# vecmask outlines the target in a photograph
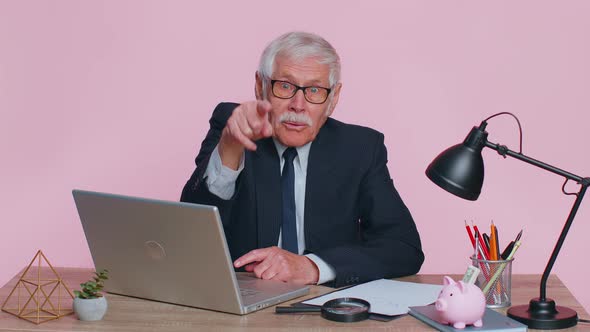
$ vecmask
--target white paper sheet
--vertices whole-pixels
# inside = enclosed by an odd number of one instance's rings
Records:
[[[378,314],[393,315],[404,314],[408,312],[410,306],[418,306],[430,304],[436,300],[443,286],[441,285],[424,284],[398,281],[384,279],[380,279],[331,293],[312,299],[302,302],[305,304],[316,305],[320,305],[332,299],[344,297],[353,297],[363,299],[369,302],[371,306],[370,312]]]

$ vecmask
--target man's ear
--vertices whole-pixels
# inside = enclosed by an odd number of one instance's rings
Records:
[[[255,95],[257,100],[264,100],[262,90],[263,92],[262,85],[262,79],[260,74],[259,74],[257,70],[255,73]]]
[[[326,113],[326,116],[329,117],[333,112],[334,111],[339,99],[339,96],[342,85],[342,83],[338,83],[334,88],[332,100]]]

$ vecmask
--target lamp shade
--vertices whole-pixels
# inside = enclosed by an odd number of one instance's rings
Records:
[[[469,200],[477,200],[480,194],[484,178],[484,166],[481,152],[485,144],[487,135],[481,126],[473,128],[463,143],[452,146],[441,153],[431,162],[426,171],[427,177],[441,188],[459,197]]]

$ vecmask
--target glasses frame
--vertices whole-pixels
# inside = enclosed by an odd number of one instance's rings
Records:
[[[274,96],[280,99],[290,99],[294,97],[299,90],[302,90],[303,92],[304,97],[307,102],[314,104],[324,104],[327,100],[329,97],[332,90],[331,88],[327,88],[319,86],[299,86],[287,81],[279,80],[270,80],[271,84],[271,91]],[[289,84],[295,87],[295,89],[293,93],[290,97],[281,97],[276,95],[274,91],[274,85],[276,82]],[[306,89],[308,89],[309,88],[316,88],[323,89],[327,91],[326,98],[321,102],[314,102],[309,100],[306,93]]]

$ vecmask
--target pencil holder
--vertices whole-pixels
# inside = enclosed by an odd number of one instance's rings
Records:
[[[478,259],[472,256],[472,264],[481,270],[475,283],[479,287],[481,288],[486,299],[486,306],[490,308],[496,308],[507,307],[511,305],[511,287],[512,265],[513,259],[507,260],[490,260]]]

